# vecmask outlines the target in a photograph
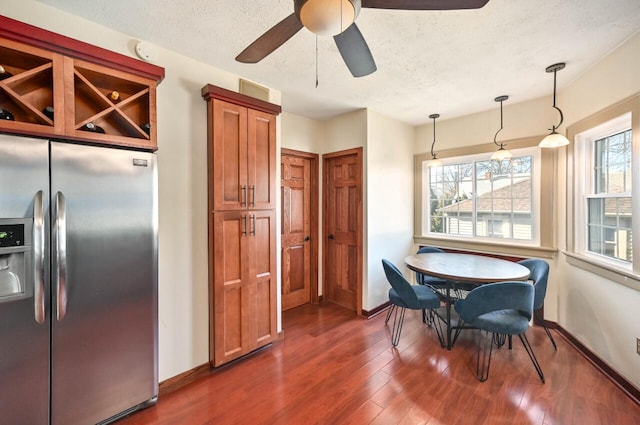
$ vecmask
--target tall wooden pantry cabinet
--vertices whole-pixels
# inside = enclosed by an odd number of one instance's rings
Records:
[[[210,364],[219,366],[268,344],[277,337],[276,322],[276,191],[276,116],[282,111],[280,106],[207,84],[201,92],[208,105],[208,175],[209,245],[210,341]]]

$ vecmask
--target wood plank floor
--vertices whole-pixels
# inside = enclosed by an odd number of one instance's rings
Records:
[[[554,351],[542,328],[530,328],[528,336],[545,374],[546,384],[540,381],[520,341],[516,338],[511,352],[504,347],[494,351],[489,379],[482,384],[475,376],[476,343],[474,331],[465,331],[451,352],[440,348],[434,330],[422,325],[418,312],[407,312],[402,337],[396,350],[390,346],[389,327],[384,324],[385,312],[368,320],[330,303],[303,306],[283,313],[284,340],[251,357],[213,372],[209,376],[160,397],[157,405],[118,421],[118,425],[163,424],[381,424],[427,424],[431,425],[478,424],[581,424],[640,424],[640,408],[593,367],[558,334],[554,332],[559,351]]]

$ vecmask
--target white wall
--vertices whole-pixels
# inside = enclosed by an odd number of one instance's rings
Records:
[[[363,260],[364,274],[363,309],[370,310],[388,301],[388,293],[389,285],[382,270],[381,259],[386,258],[402,269],[404,265],[404,258],[411,253],[412,246],[414,202],[413,197],[413,153],[415,134],[414,127],[391,119],[370,110],[368,114],[367,163],[367,198],[365,226],[366,242],[366,254]],[[412,274],[405,269],[405,274],[408,278]]]

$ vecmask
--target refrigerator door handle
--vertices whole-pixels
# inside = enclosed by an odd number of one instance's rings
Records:
[[[57,192],[55,201],[56,205],[55,231],[56,241],[56,289],[57,309],[56,316],[58,321],[62,321],[66,313],[67,301],[67,279],[66,248],[66,203],[65,198],[62,192]]]
[[[34,219],[33,232],[34,270],[33,269],[34,283],[34,310],[35,319],[38,324],[43,324],[45,320],[44,269],[44,258],[45,254],[44,245],[45,238],[44,229],[44,207],[43,200],[44,192],[41,190],[35,194],[33,215]]]

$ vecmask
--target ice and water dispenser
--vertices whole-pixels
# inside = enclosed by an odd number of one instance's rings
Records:
[[[32,233],[33,219],[0,219],[0,303],[11,301],[32,296],[33,292],[33,287],[31,275],[32,265]]]

